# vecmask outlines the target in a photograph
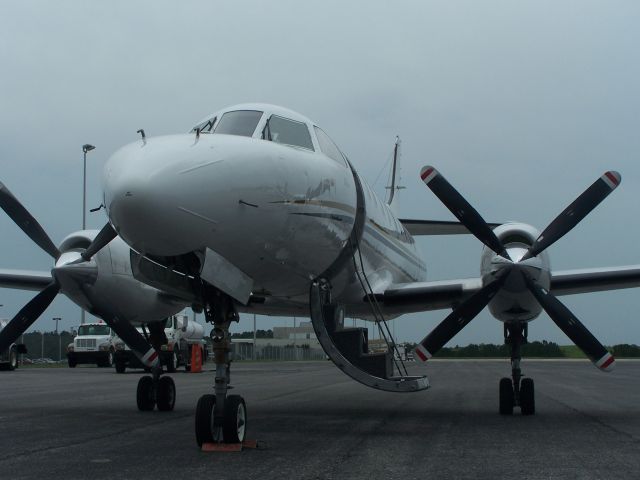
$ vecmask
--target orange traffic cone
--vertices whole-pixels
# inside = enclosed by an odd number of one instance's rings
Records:
[[[199,344],[192,345],[191,354],[191,364],[190,373],[198,373],[202,371],[202,348]]]

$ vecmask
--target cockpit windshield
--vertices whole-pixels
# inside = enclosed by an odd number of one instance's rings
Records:
[[[225,113],[216,124],[214,133],[219,134],[224,134],[251,137],[253,134],[262,116],[262,111],[239,110]]]
[[[282,144],[306,149],[314,151],[312,140],[307,125],[304,123],[274,115],[272,115],[267,122],[262,133],[262,138],[266,140]]]

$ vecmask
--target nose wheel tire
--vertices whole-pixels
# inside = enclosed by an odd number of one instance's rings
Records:
[[[144,376],[139,379],[137,390],[137,394],[136,396],[138,409],[142,411],[150,411],[154,409],[156,401],[155,397],[154,390],[153,380],[151,376]]]
[[[520,391],[520,399],[521,413],[524,415],[531,415],[535,414],[535,396],[534,383],[531,378],[525,378],[521,380]]]
[[[176,397],[176,390],[174,380],[170,377],[164,376],[159,379],[157,386],[157,406],[159,411],[172,411],[174,408]]]
[[[225,407],[223,427],[224,443],[241,443],[244,441],[245,437],[247,422],[247,414],[245,401],[240,395],[229,395],[225,401]]]
[[[213,434],[214,428],[214,419],[215,395],[209,394],[200,397],[197,404],[195,419],[195,426],[196,440],[199,447],[200,447],[205,443],[212,443],[214,440]]]
[[[215,425],[214,408],[215,410],[216,399],[215,395],[208,394],[201,396],[196,407],[195,424],[196,440],[199,447],[206,443],[222,442],[227,443],[240,443],[244,441],[246,433],[247,419],[246,405],[244,399],[238,395],[229,395],[225,400],[225,407],[222,422],[222,426]]]
[[[499,387],[499,413],[502,415],[513,415],[514,399],[514,392],[512,384],[512,379],[505,377],[500,380]]]

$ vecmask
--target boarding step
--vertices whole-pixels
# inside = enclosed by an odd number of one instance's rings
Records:
[[[342,371],[364,385],[381,390],[395,392],[415,392],[429,388],[429,382],[426,376],[394,376],[393,352],[369,353],[367,328],[344,328],[344,309],[341,305],[330,303],[326,288],[322,288],[319,282],[313,282],[310,289],[310,314],[315,333],[326,354]]]
[[[393,358],[391,352],[369,353],[368,346],[368,330],[363,328],[345,328],[336,330],[330,335],[335,345],[345,358],[355,366],[368,373],[376,377],[385,378],[390,378],[393,374]]]

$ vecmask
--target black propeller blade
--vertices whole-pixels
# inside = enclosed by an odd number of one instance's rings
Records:
[[[543,308],[560,329],[582,350],[597,367],[605,371],[611,371],[615,364],[615,359],[606,349],[572,313],[572,312],[553,295],[549,292],[534,282],[528,275],[524,274],[525,280],[529,288]]]
[[[556,217],[542,233],[530,248],[521,261],[534,257],[561,238],[572,229],[609,195],[621,182],[621,176],[618,172],[612,171],[606,172],[589,187],[560,214]]]
[[[158,354],[155,350],[136,329],[129,321],[119,319],[118,317],[104,318],[104,320],[113,330],[136,354],[145,365],[149,367],[155,366],[159,361]]]
[[[60,255],[60,252],[41,226],[35,219],[26,209],[14,196],[6,186],[0,182],[0,206],[15,223],[39,246],[46,252],[56,260]]]
[[[442,202],[471,233],[490,249],[507,259],[510,259],[503,245],[482,217],[464,198],[433,166],[426,166],[421,169],[421,177],[424,182]]]
[[[60,288],[54,281],[46,287],[21,309],[16,315],[0,332],[0,352],[4,351],[22,335],[38,318],[52,302],[58,293]]]
[[[93,241],[89,246],[81,255],[82,259],[86,261],[90,260],[95,254],[110,242],[117,236],[117,232],[113,228],[110,223],[107,223],[100,231]]]
[[[464,327],[483,310],[502,286],[507,276],[508,272],[505,270],[492,281],[486,285],[466,300],[450,314],[428,335],[419,344],[415,349],[415,353],[421,361],[425,362],[435,354]]]

